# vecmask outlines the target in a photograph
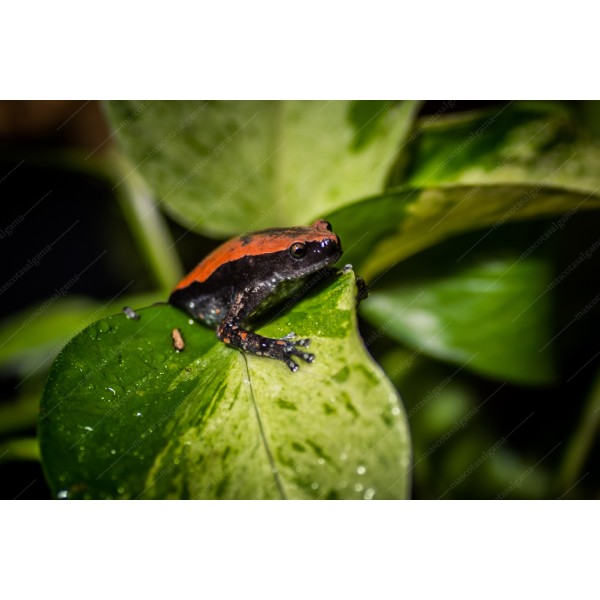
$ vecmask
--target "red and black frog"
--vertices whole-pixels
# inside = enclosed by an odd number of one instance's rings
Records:
[[[251,354],[282,360],[292,372],[299,370],[293,356],[310,363],[315,356],[305,351],[310,342],[309,338],[294,340],[294,333],[280,339],[264,337],[247,329],[248,321],[285,300],[293,297],[303,289],[309,289],[316,281],[335,273],[333,267],[343,253],[340,240],[327,221],[318,220],[309,227],[295,227],[263,230],[235,238],[218,247],[201,262],[176,286],[169,299],[172,305],[185,311],[199,321],[216,330],[217,337],[226,344]]]

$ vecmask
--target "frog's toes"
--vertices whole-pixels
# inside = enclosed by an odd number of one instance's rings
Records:
[[[295,371],[296,369],[292,368],[292,364],[297,366],[295,362],[291,358],[292,356],[297,357],[308,363],[313,363],[315,356],[312,354],[304,351],[300,348],[307,346],[311,341],[308,339],[303,339],[296,342],[288,342],[283,349],[283,352],[285,356],[285,361],[289,368]]]
[[[296,372],[299,368],[298,364],[290,358],[288,358],[284,361],[288,367],[292,372]]]
[[[309,346],[311,342],[310,338],[301,339],[291,342],[291,340],[295,340],[296,336],[295,332],[291,332],[286,335],[278,339],[286,341],[290,341],[290,344],[294,346],[301,346],[305,347]]]
[[[315,355],[310,353],[302,353],[298,355],[304,360],[309,363],[311,363],[314,361]]]
[[[369,297],[369,290],[368,286],[365,281],[361,276],[357,276],[356,279],[357,293],[355,298],[356,306],[358,306],[361,301]]]
[[[303,352],[295,348],[290,352],[287,354],[293,354],[291,355],[296,356],[306,362],[311,362],[315,359],[315,355],[310,353],[311,352]]]

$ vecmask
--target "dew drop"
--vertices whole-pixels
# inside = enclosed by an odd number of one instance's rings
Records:
[[[317,464],[323,465],[325,462],[326,461],[322,458],[318,458],[317,462],[319,463]]]
[[[67,499],[68,497],[68,490],[60,490],[57,494],[57,498],[60,499]]]
[[[340,459],[343,461],[347,460],[348,456],[346,452],[342,452],[340,455]]]
[[[364,465],[359,465],[357,468],[357,474],[362,475],[364,475],[366,472],[366,467],[362,466]]]
[[[375,490],[372,488],[367,488],[365,491],[364,495],[364,499],[367,500],[372,500],[375,494]]]
[[[107,387],[109,388],[105,388],[109,391],[112,392],[113,395],[117,395],[116,394],[115,390],[111,387]]]
[[[141,417],[142,415],[142,413],[140,412],[138,412],[136,413],[135,414],[136,417]]]
[[[361,484],[355,484],[354,488],[356,492],[361,492],[364,488],[365,487]]]
[[[97,332],[101,334],[106,333],[110,330],[110,326],[108,322],[106,321],[100,321],[97,326]]]
[[[391,414],[395,416],[396,416],[400,414],[400,409],[398,406],[394,406],[391,410]]]
[[[93,427],[89,426],[85,426],[84,428],[85,430],[90,432],[93,431]]]
[[[125,490],[126,489],[122,486],[120,486],[117,488],[117,492],[120,494],[123,494]]]
[[[319,488],[319,484],[318,482],[314,482],[311,484],[311,488],[314,490],[317,490]]]
[[[116,453],[116,449],[112,449],[111,451],[111,455],[115,455]]]

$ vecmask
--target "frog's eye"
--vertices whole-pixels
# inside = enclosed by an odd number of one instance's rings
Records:
[[[307,250],[306,245],[300,242],[296,242],[290,246],[289,251],[291,256],[296,259],[300,259],[306,256]]]
[[[332,231],[332,227],[330,223],[326,221],[323,221],[324,225],[327,230],[331,232]]]

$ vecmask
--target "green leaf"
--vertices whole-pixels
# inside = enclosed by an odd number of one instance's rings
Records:
[[[411,124],[418,103],[364,102],[251,101],[219,102],[144,102],[120,101],[107,103],[107,112],[121,146],[132,162],[131,172],[141,173],[160,197],[165,207],[178,222],[187,227],[215,237],[224,237],[265,227],[305,224],[329,211],[382,189],[401,141]]]
[[[502,232],[501,242],[487,243],[476,253],[460,258],[478,237],[472,235],[448,242],[412,258],[388,273],[379,283],[361,307],[361,314],[388,336],[428,355],[454,363],[468,371],[473,371],[495,379],[522,384],[536,385],[552,383],[556,376],[553,348],[539,352],[553,334],[553,296],[548,289],[553,273],[552,263],[541,253],[526,255],[516,246],[523,236],[516,227]]]
[[[433,187],[441,185],[503,185],[509,183],[551,186],[589,193],[600,186],[600,174],[597,167],[600,162],[600,143],[579,130],[575,122],[565,108],[553,103],[512,102],[489,110],[451,115],[437,120],[426,118],[415,124],[416,131],[404,146],[390,184],[414,187]]]
[[[508,223],[561,215],[548,228],[539,242],[541,246],[556,232],[561,230],[576,212],[600,208],[600,194],[587,194],[556,188],[546,188],[542,186],[495,185],[491,186],[457,186],[428,189],[407,189],[368,199],[331,213],[324,217],[331,222],[345,249],[344,261],[352,264],[358,273],[372,283],[376,276],[402,260],[441,241],[463,232],[486,228],[480,235],[481,240],[500,226]],[[477,241],[468,252],[477,252]]]
[[[167,304],[140,310],[141,320],[133,321],[119,315],[95,323],[71,341],[54,363],[43,397],[40,430],[43,463],[53,491],[59,498],[402,498],[408,495],[409,437],[405,416],[394,388],[365,351],[357,332],[354,307],[355,279],[350,270],[258,331],[266,335],[281,336],[292,330],[312,338],[315,361],[292,374],[283,363],[244,354],[217,341],[214,334]],[[183,353],[174,352],[171,340],[172,328],[179,328],[186,343]]]
[[[600,208],[600,142],[588,138],[569,118],[568,113],[556,105],[514,103],[491,111],[454,115],[436,120],[430,117],[420,122],[404,146],[385,195],[364,200],[349,207],[343,207],[326,215],[348,250],[345,259],[358,268],[365,278],[372,278],[404,258],[462,232],[499,226],[509,222],[563,215],[557,227],[562,228],[574,212]]]
[[[413,443],[413,462],[410,475],[414,478],[417,496],[422,499],[442,499],[491,498],[503,493],[511,498],[539,498],[548,496],[548,484],[557,475],[543,463],[531,469],[538,459],[531,460],[531,442],[524,442],[528,450],[522,454],[518,448],[526,428],[534,418],[523,402],[524,415],[507,406],[503,400],[519,393],[503,383],[478,381],[459,367],[444,364],[414,351],[397,346],[382,356],[381,365],[406,399],[406,407]]]
[[[125,306],[140,307],[165,298],[155,294],[142,294],[121,297],[104,303],[86,297],[62,296],[58,292],[39,305],[28,308],[11,316],[0,323],[0,369],[16,373],[22,376],[28,376],[37,371],[43,372],[50,367],[51,362],[71,337],[99,318],[113,314]]]

